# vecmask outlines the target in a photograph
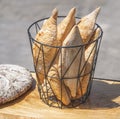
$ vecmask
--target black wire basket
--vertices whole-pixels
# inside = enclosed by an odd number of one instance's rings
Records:
[[[52,46],[45,44],[42,43],[35,40],[35,37],[39,30],[40,30],[44,20],[49,18],[44,18],[37,21],[30,25],[30,26],[28,29],[28,34],[30,42],[31,48],[32,53],[33,57],[35,72],[37,77],[38,85],[38,89],[40,96],[40,97],[44,103],[48,105],[53,107],[64,108],[69,108],[74,107],[74,108],[85,102],[87,100],[90,93],[94,75],[96,64],[100,46],[103,33],[102,29],[101,28],[98,24],[95,25],[95,29],[99,28],[100,29],[100,33],[97,39],[93,41],[91,41],[83,45],[73,46],[64,47],[62,46]],[[84,63],[81,67],[81,60],[83,56],[84,55],[80,55],[80,60],[79,64],[80,64],[77,69],[79,73],[78,74],[76,77],[66,77],[65,75],[69,70],[72,64],[75,60],[79,53],[84,54],[85,52],[84,48],[85,49],[86,49],[91,45],[95,46],[89,52],[89,54],[87,60],[86,59]],[[57,63],[59,58],[62,57],[62,53],[63,49],[74,49],[74,48],[78,49],[78,52],[72,57],[74,57],[72,61],[69,66],[65,72],[62,71],[62,65],[58,66]],[[56,50],[56,52],[49,66],[46,66],[46,64],[44,55],[44,48],[52,48]],[[73,86],[76,85],[74,93],[76,94],[75,96],[71,95],[70,88],[68,88],[65,84],[66,81],[73,81],[74,78]],[[38,60],[40,53],[41,50],[42,59],[43,57],[42,63],[44,71],[42,72],[41,73],[38,69],[38,64],[39,66]],[[34,58],[33,48],[33,44],[34,45],[38,46],[39,50],[38,54],[37,55],[37,59]],[[89,59],[91,56],[91,54],[93,58],[91,68],[87,68],[89,67]],[[66,16],[58,16],[58,19],[62,19]],[[44,81],[41,84],[41,79],[42,77]],[[62,61],[61,59],[59,63],[62,64]],[[88,69],[89,69],[88,72],[86,72],[84,71]],[[51,74],[48,72],[52,72],[53,75],[49,75]],[[77,17],[76,17],[76,19],[81,19]],[[60,70],[57,69],[59,68]]]

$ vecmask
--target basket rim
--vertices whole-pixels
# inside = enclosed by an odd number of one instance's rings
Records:
[[[38,20],[34,22],[29,26],[27,30],[28,34],[30,37],[30,38],[32,41],[44,46],[46,46],[54,48],[70,48],[81,47],[89,45],[97,41],[101,38],[102,38],[103,34],[103,31],[101,27],[100,27],[101,26],[96,23],[94,24],[99,28],[100,28],[100,34],[98,38],[96,40],[85,43],[84,43],[80,45],[66,46],[60,46],[50,45],[43,43],[39,42],[32,37],[30,31],[30,30],[34,24],[35,25],[37,23],[49,18],[50,17],[45,17],[43,18]],[[58,18],[63,18],[67,16],[65,16],[58,16]],[[76,17],[74,18],[81,19],[80,17]]]

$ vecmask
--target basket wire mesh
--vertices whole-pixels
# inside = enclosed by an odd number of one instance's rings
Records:
[[[100,32],[99,36],[95,41],[89,42],[85,44],[76,46],[66,46],[68,47],[60,46],[52,46],[45,44],[42,43],[35,40],[35,37],[38,32],[41,28],[41,26],[44,20],[49,18],[44,18],[37,21],[30,25],[30,26],[28,29],[28,34],[30,42],[31,50],[33,58],[35,71],[37,77],[38,85],[38,89],[40,96],[40,97],[44,103],[50,106],[55,107],[62,108],[69,107],[76,107],[83,103],[87,100],[91,90],[94,74],[98,56],[99,51],[102,38],[103,32],[101,28],[97,23],[95,26],[95,28],[100,28]],[[77,48],[78,50],[69,66],[65,72],[63,73],[62,69],[62,64],[61,67],[59,73],[59,77],[51,77],[48,75],[51,68],[57,61],[59,57],[62,58],[62,50],[68,48],[66,49],[71,49]],[[81,96],[77,98],[73,99],[75,98],[70,99],[70,104],[66,105],[64,104],[62,100],[63,100],[63,90],[64,80],[70,80],[74,79],[75,78],[77,79],[77,87],[79,83]],[[88,47],[90,44],[94,44],[94,46],[91,51],[89,55],[82,68],[81,67],[81,63],[83,55],[80,55],[80,60],[78,69],[78,73],[77,77],[68,77],[65,76],[66,74],[69,70],[72,64],[75,60],[79,53],[83,54],[84,53],[84,49]],[[46,47],[54,48],[56,51],[54,56],[49,66],[46,66],[44,54],[44,48],[48,48]],[[52,78],[55,80],[59,80],[59,87],[61,87],[62,88],[58,91],[62,94],[61,95],[59,98],[57,97],[55,92],[51,86],[51,85],[48,79],[50,78]],[[83,73],[87,65],[89,58],[92,53],[93,51],[94,53],[94,55],[92,63],[92,67],[90,71],[86,73]],[[42,54],[43,61],[42,63],[44,68],[44,72],[39,72],[37,67],[38,65],[38,59],[40,55],[40,50]],[[88,76],[89,74],[89,80],[87,80],[88,82],[87,81],[86,91],[83,92],[82,85],[82,81],[84,78],[84,77]],[[38,55],[36,61],[34,58],[33,50],[33,46],[34,44],[38,46],[39,50]],[[43,73],[44,77],[44,83],[41,83],[39,73]],[[59,19],[66,17],[64,16],[58,16]],[[66,87],[65,86],[65,90],[68,90]],[[77,17],[76,17],[76,19],[81,19]],[[62,61],[61,59],[61,65],[62,63]],[[66,91],[68,92],[70,91]]]

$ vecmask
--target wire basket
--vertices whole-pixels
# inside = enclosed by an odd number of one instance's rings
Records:
[[[40,97],[44,103],[48,105],[53,107],[64,108],[69,108],[74,107],[74,108],[78,106],[82,103],[83,103],[87,100],[90,93],[94,75],[96,64],[100,46],[103,33],[102,29],[101,28],[97,23],[95,26],[95,28],[99,28],[100,29],[100,33],[98,38],[95,40],[91,42],[89,42],[83,45],[63,47],[64,46],[52,46],[45,44],[42,43],[35,40],[35,37],[38,32],[39,31],[44,20],[49,18],[44,18],[37,21],[30,25],[30,26],[28,29],[28,34],[30,42],[31,48],[32,53],[33,57],[35,72],[37,77],[38,85],[38,89],[40,96]],[[74,56],[73,54],[73,59],[68,68],[63,73],[62,60],[60,60],[59,64],[62,64],[59,66],[57,65],[58,61],[62,56],[63,55],[62,52],[64,49],[75,49],[75,48],[79,50],[77,52]],[[78,55],[80,56],[80,60],[78,68],[75,69],[79,70],[77,75],[74,77],[67,77],[66,75],[70,68],[72,64],[75,60]],[[50,48],[55,50],[56,51],[52,61],[50,61],[49,65],[50,66],[46,65],[44,54],[44,48]],[[83,57],[83,55],[79,55],[79,53],[84,54],[85,52],[84,48],[85,49],[87,49],[89,45],[94,45],[94,46],[89,53],[87,60],[86,59],[84,63],[81,67],[81,60]],[[40,53],[41,52],[42,57],[43,59],[42,64],[44,71],[41,71],[41,73],[38,69],[38,64],[39,66],[38,60]],[[72,86],[76,85],[75,89],[71,95],[71,89],[67,87],[65,82],[69,82],[70,81],[74,81]],[[33,45],[37,45],[39,49],[39,51],[37,55],[38,56],[36,60],[34,57],[33,48]],[[89,67],[89,59],[91,56],[92,54],[93,56],[92,65],[88,68]],[[66,16],[58,16],[58,19],[62,19]],[[41,78],[43,81],[42,77],[44,80],[41,84]],[[81,19],[77,17],[76,17],[76,19]],[[85,72],[87,69],[90,69],[86,72]],[[53,75],[49,75],[51,74],[52,71]]]

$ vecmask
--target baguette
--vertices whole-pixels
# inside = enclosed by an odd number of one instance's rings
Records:
[[[77,88],[78,82],[78,78],[77,78],[81,71],[84,64],[85,59],[84,54],[84,46],[83,49],[80,47],[75,47],[73,48],[63,48],[59,58],[59,64],[58,64],[60,68],[61,68],[59,72],[61,72],[62,69],[62,75],[59,75],[65,80],[64,81],[65,85],[69,88],[71,95],[71,97],[75,97],[76,95]],[[70,32],[66,38],[63,42],[63,46],[69,46],[82,45],[83,43],[80,35],[79,30],[77,25],[75,25]],[[83,56],[82,57],[82,58],[79,57]],[[68,78],[66,79],[63,78]],[[79,67],[80,65],[80,69]]]
[[[57,39],[59,43],[59,46],[63,45],[62,44],[62,43],[66,37],[69,33],[72,28],[75,24],[76,23],[75,20],[75,16],[76,8],[72,8],[69,12],[67,16],[61,21],[62,22],[58,24],[57,31],[58,31],[57,35]]]
[[[81,83],[82,83],[82,88],[83,94],[85,94],[87,90],[88,84],[90,79],[92,67],[95,53],[96,49],[96,45],[95,47],[96,43],[97,42],[92,42],[94,43],[91,43],[89,47],[85,50],[85,59],[87,62],[86,69],[85,70],[85,74],[88,74],[85,76],[84,77]],[[99,36],[100,32],[100,30],[98,27],[94,32],[92,37],[91,40],[91,41],[95,41]]]
[[[90,44],[85,51],[85,58],[86,64],[84,74],[88,74],[86,75],[82,78],[81,79],[79,82],[78,86],[79,86],[78,90],[77,91],[77,95],[74,99],[80,98],[82,96],[86,93],[88,85],[90,78],[91,71],[92,69],[93,61],[95,53],[96,46],[95,48],[96,43],[95,45],[96,42],[94,42]],[[93,41],[94,41],[99,37],[100,33],[100,29],[98,27],[94,32],[90,40]]]
[[[47,73],[49,69],[51,63],[54,57],[56,50],[55,48],[52,48],[48,46],[43,45],[36,43],[33,46],[33,51],[34,61],[36,68],[37,76],[39,77],[40,81],[41,84],[42,82],[43,84],[45,76],[44,78],[45,73]],[[40,30],[37,34],[35,39],[39,42],[44,44],[57,46],[57,16],[58,12],[57,9],[54,9],[52,12],[52,13],[51,17],[44,21],[42,28]]]
[[[80,33],[84,43],[87,43],[90,39],[93,34],[96,21],[98,15],[100,11],[100,7],[97,8],[89,14],[80,19],[81,20],[77,23],[80,31]]]
[[[65,105],[69,105],[71,101],[70,102],[70,98],[68,94],[63,81],[59,79],[58,67],[56,64],[52,67],[51,68],[48,74],[48,80],[52,89],[58,100],[59,100]]]

